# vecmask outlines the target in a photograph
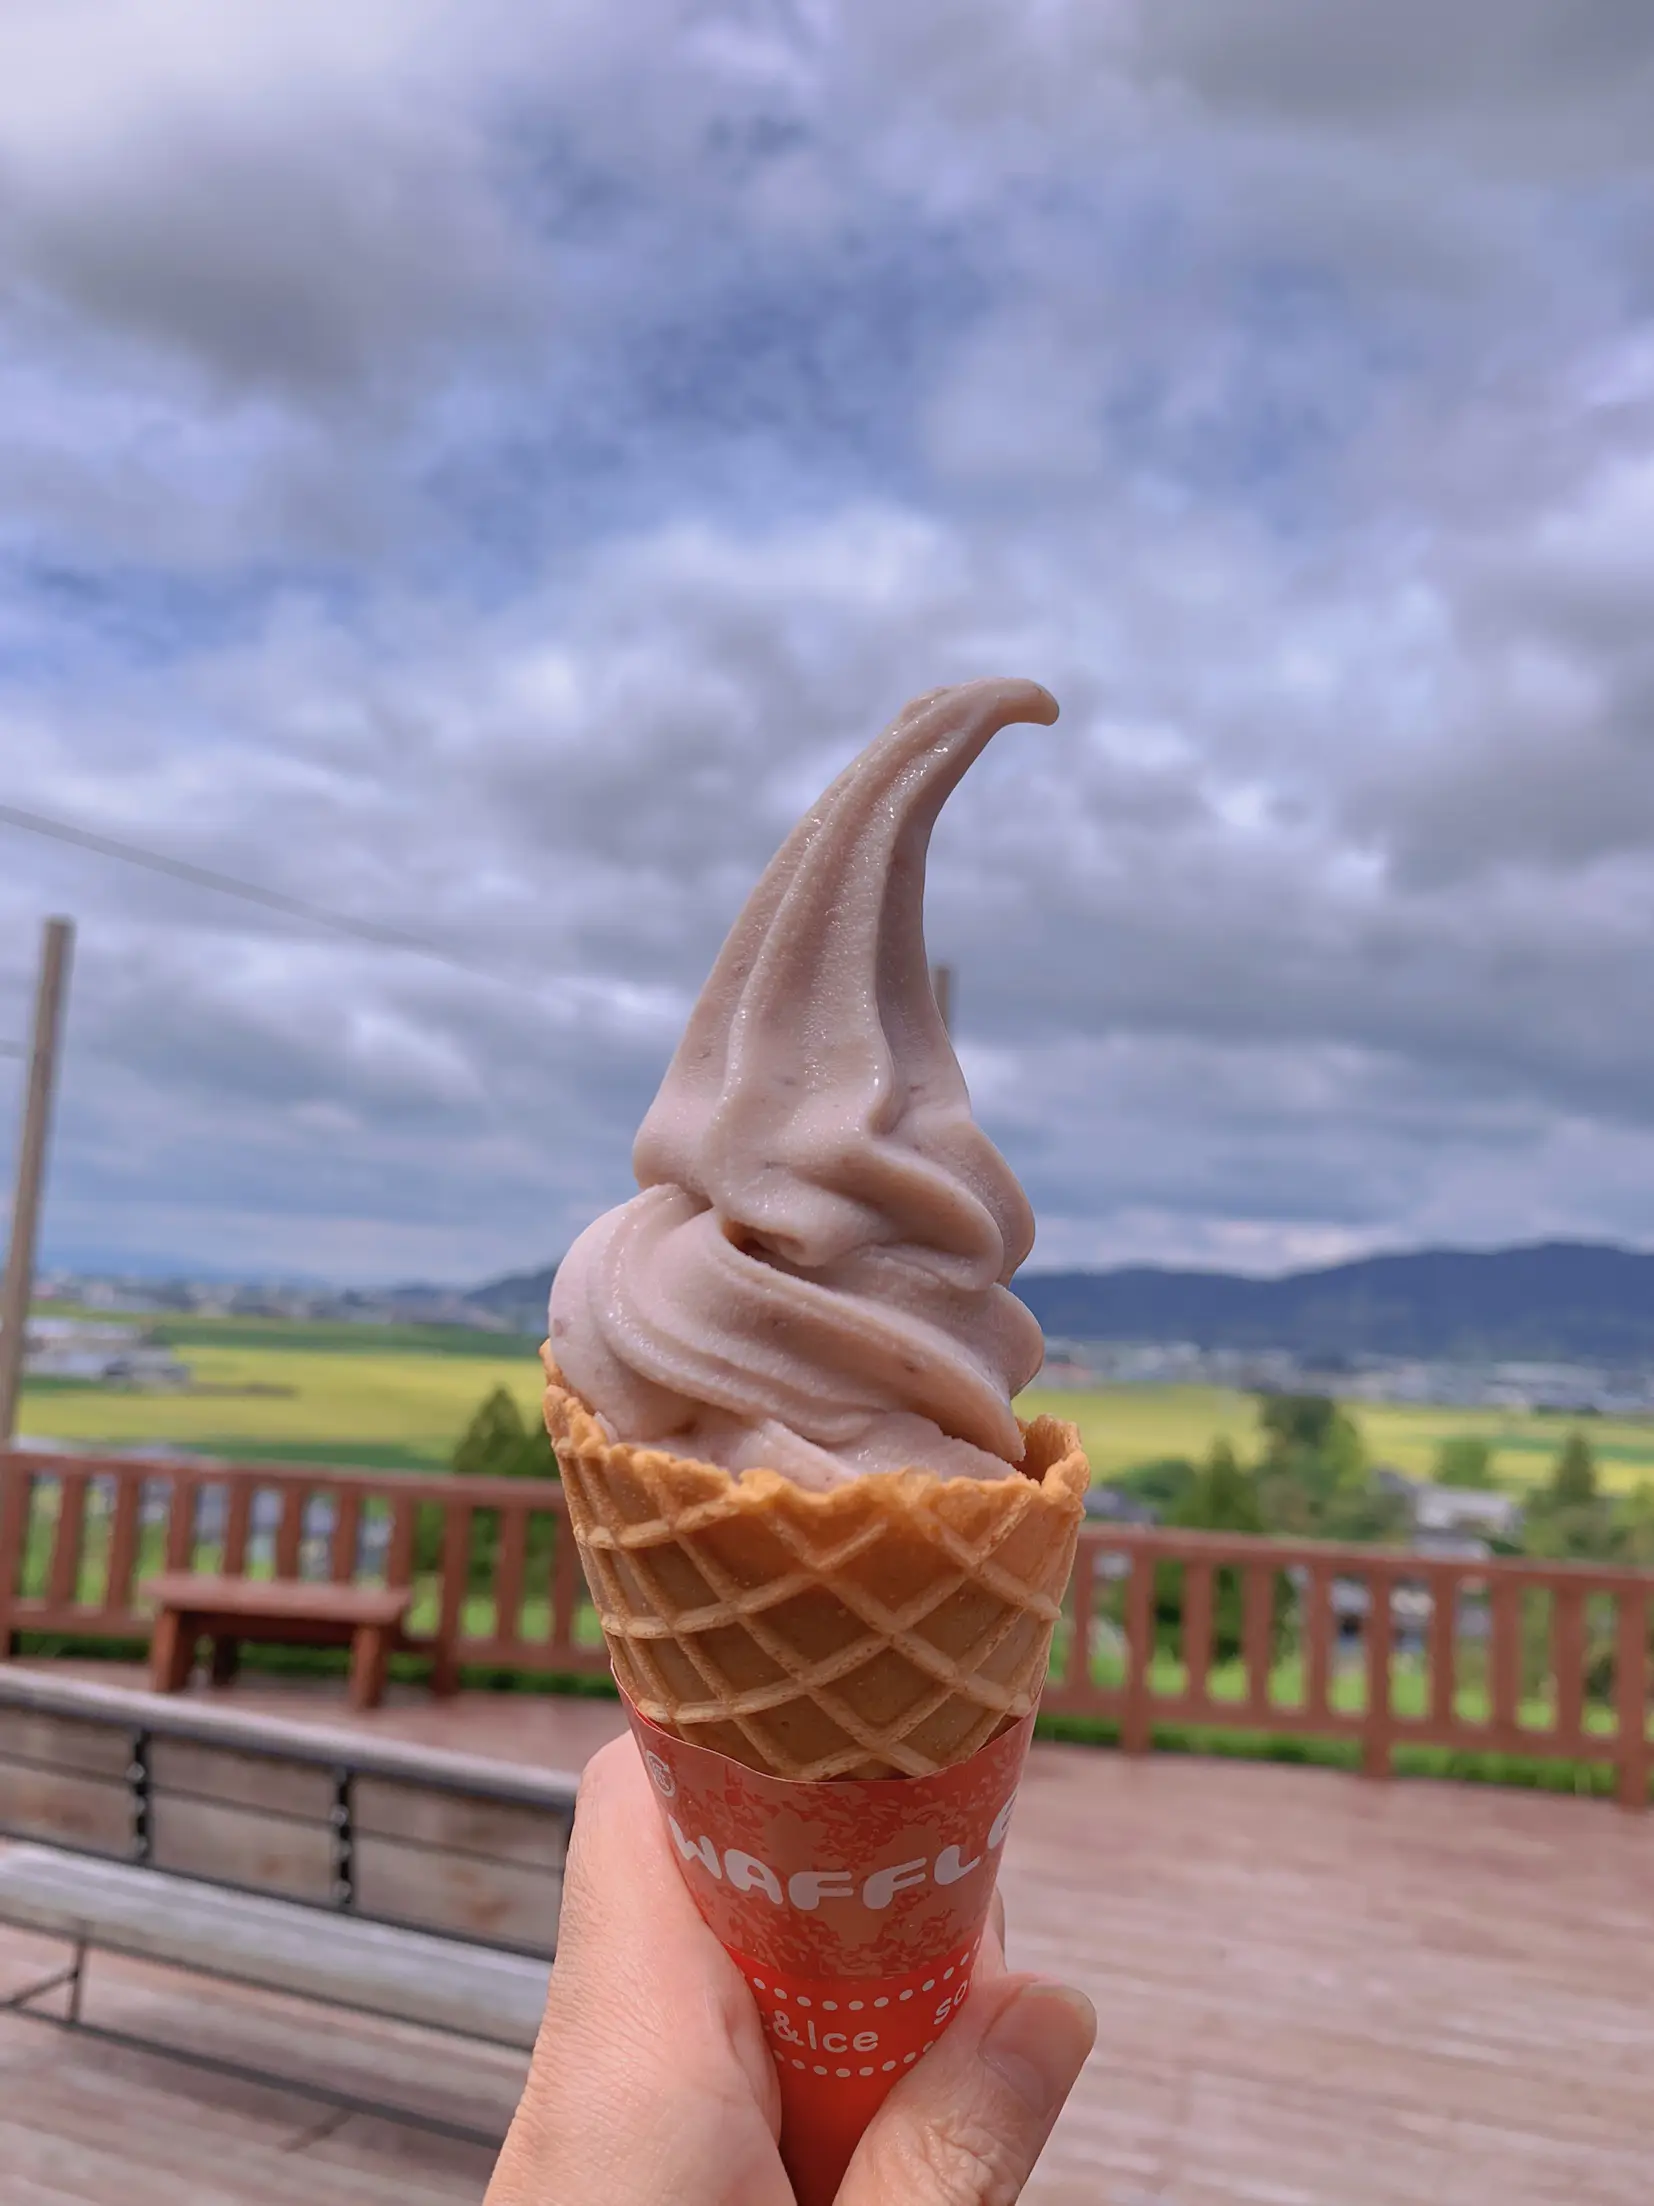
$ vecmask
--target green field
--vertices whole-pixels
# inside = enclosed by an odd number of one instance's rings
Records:
[[[26,1384],[20,1426],[27,1435],[97,1444],[164,1443],[231,1458],[351,1462],[385,1468],[440,1467],[478,1403],[496,1386],[506,1385],[528,1417],[537,1417],[540,1383],[532,1342],[441,1328],[386,1328],[287,1324],[280,1321],[191,1319],[162,1321],[154,1327],[192,1368],[196,1387],[187,1393],[136,1393],[58,1382]],[[1220,1436],[1250,1450],[1257,1404],[1244,1394],[1201,1387],[1141,1387],[1092,1392],[1030,1391],[1020,1406],[1026,1415],[1045,1409],[1078,1423],[1096,1473],[1105,1478],[1160,1456],[1199,1457]],[[1427,1473],[1444,1438],[1482,1435],[1494,1444],[1496,1474],[1514,1484],[1545,1475],[1572,1421],[1563,1418],[1358,1403],[1351,1406],[1373,1459],[1415,1474]],[[1654,1478],[1654,1422],[1584,1420],[1605,1487],[1622,1492]]]
[[[234,1458],[355,1462],[381,1468],[435,1468],[445,1464],[457,1437],[482,1399],[498,1385],[509,1387],[526,1416],[538,1418],[541,1377],[531,1346],[434,1328],[414,1344],[388,1346],[370,1336],[378,1329],[260,1326],[241,1321],[198,1321],[172,1335],[178,1355],[190,1366],[196,1386],[190,1392],[129,1392],[58,1382],[25,1384],[19,1423],[24,1434],[96,1444],[173,1443],[188,1449]]]
[[[1620,1493],[1654,1480],[1654,1421],[1629,1421],[1354,1402],[1349,1407],[1366,1440],[1369,1459],[1421,1477],[1430,1474],[1441,1442],[1461,1436],[1485,1437],[1494,1447],[1494,1475],[1514,1485],[1544,1478],[1569,1431],[1577,1424],[1589,1437],[1604,1489]],[[1216,1438],[1229,1438],[1245,1455],[1253,1444],[1258,1407],[1251,1397],[1236,1392],[1200,1387],[1141,1387],[1089,1392],[1031,1390],[1019,1406],[1025,1416],[1037,1408],[1077,1423],[1094,1470],[1104,1478],[1159,1456],[1200,1457]]]

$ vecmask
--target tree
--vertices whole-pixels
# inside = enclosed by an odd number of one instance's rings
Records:
[[[450,1465],[453,1475],[500,1478],[555,1477],[558,1471],[547,1434],[537,1420],[533,1427],[526,1426],[512,1394],[502,1385],[484,1399],[453,1450]]]
[[[1320,1507],[1314,1527],[1315,1536],[1339,1542],[1398,1545],[1407,1545],[1412,1526],[1411,1510],[1404,1495],[1383,1489],[1364,1476],[1340,1482],[1327,1493]]]
[[[1163,1522],[1173,1519],[1195,1485],[1197,1474],[1195,1466],[1184,1457],[1165,1457],[1138,1465],[1122,1473],[1114,1483],[1124,1492],[1151,1508]]]
[[[1654,1486],[1644,1481],[1619,1504],[1616,1514],[1623,1560],[1635,1568],[1654,1569]],[[1650,1627],[1654,1630],[1654,1616]]]
[[[450,1474],[463,1478],[517,1479],[558,1477],[558,1467],[544,1428],[527,1426],[510,1391],[500,1385],[480,1404],[455,1446],[450,1459]],[[473,1513],[469,1579],[475,1587],[492,1582],[498,1545],[498,1512],[485,1508]],[[444,1511],[434,1504],[421,1507],[416,1542],[417,1568],[431,1572],[441,1566],[445,1536]],[[550,1526],[531,1516],[527,1550],[534,1561],[551,1551]]]
[[[1219,1439],[1195,1474],[1194,1483],[1168,1522],[1181,1529],[1260,1536],[1266,1528],[1257,1475],[1241,1464],[1231,1443]],[[1216,1662],[1232,1660],[1242,1647],[1244,1606],[1241,1572],[1222,1568],[1214,1574],[1211,1653]],[[1175,1564],[1165,1564],[1157,1571],[1156,1610],[1164,1641],[1181,1652],[1183,1570]],[[1274,1607],[1277,1633],[1284,1615],[1285,1585],[1276,1573]]]
[[[1550,1495],[1557,1508],[1588,1507],[1596,1503],[1599,1497],[1594,1456],[1589,1443],[1581,1432],[1570,1433],[1555,1463],[1550,1484]]]
[[[1266,1531],[1276,1536],[1370,1543],[1406,1541],[1410,1519],[1405,1497],[1373,1482],[1363,1436],[1354,1419],[1331,1398],[1317,1395],[1263,1396],[1258,1415],[1265,1448],[1258,1469],[1258,1491]]]
[[[1433,1478],[1442,1486],[1460,1489],[1490,1489],[1494,1487],[1492,1443],[1480,1436],[1457,1435],[1442,1441],[1437,1450]]]
[[[1261,1398],[1258,1419],[1265,1449],[1258,1470],[1259,1498],[1267,1530],[1283,1536],[1304,1537],[1334,1536],[1333,1519],[1347,1515],[1367,1493],[1365,1449],[1359,1428],[1334,1400],[1326,1396],[1286,1394]]]
[[[1259,1420],[1268,1462],[1283,1463],[1300,1456],[1314,1456],[1340,1473],[1360,1467],[1365,1455],[1358,1428],[1332,1397],[1312,1394],[1279,1394],[1260,1397]]]
[[[1261,1535],[1265,1527],[1255,1475],[1241,1465],[1231,1444],[1225,1440],[1215,1442],[1188,1490],[1167,1521],[1176,1527]]]
[[[1528,1554],[1542,1559],[1613,1560],[1622,1544],[1622,1530],[1608,1501],[1600,1492],[1592,1449],[1582,1433],[1571,1432],[1555,1462],[1549,1480],[1529,1499],[1524,1528],[1524,1548]]]

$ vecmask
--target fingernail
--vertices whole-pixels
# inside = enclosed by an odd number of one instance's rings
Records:
[[[1096,2033],[1096,2016],[1090,2001],[1080,1992],[1055,1983],[1039,1983],[1025,1987],[998,2015],[981,2041],[980,2057],[1032,2111],[1045,2116],[1061,2105],[1092,2046]]]

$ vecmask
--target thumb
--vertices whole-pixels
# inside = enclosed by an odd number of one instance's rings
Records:
[[[1094,2043],[1097,2025],[1093,2007],[1081,1993],[1045,1979],[1007,1975],[978,1985],[943,2039],[892,2093],[861,2140],[838,2195],[837,2206],[1010,2206],[1020,2194]]]

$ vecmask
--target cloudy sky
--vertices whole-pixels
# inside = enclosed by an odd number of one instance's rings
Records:
[[[1045,1264],[1150,1258],[1270,1269],[1374,1247],[1574,1234],[1654,1242],[1654,13],[1643,0],[1396,0],[1380,11],[1307,0],[634,0],[352,0],[7,0],[0,39],[0,801],[435,945],[449,962],[305,923],[0,822],[0,1042],[22,1035],[38,922],[61,909],[81,924],[45,1252],[55,1263],[467,1281],[544,1260],[629,1186],[629,1139],[727,923],[794,814],[913,691],[985,671],[1035,675],[1063,701],[1058,728],[1007,730],[948,812],[932,862],[931,949],[957,966],[960,1048],[982,1116],[1035,1197]],[[0,1060],[8,1157],[17,1065]]]

